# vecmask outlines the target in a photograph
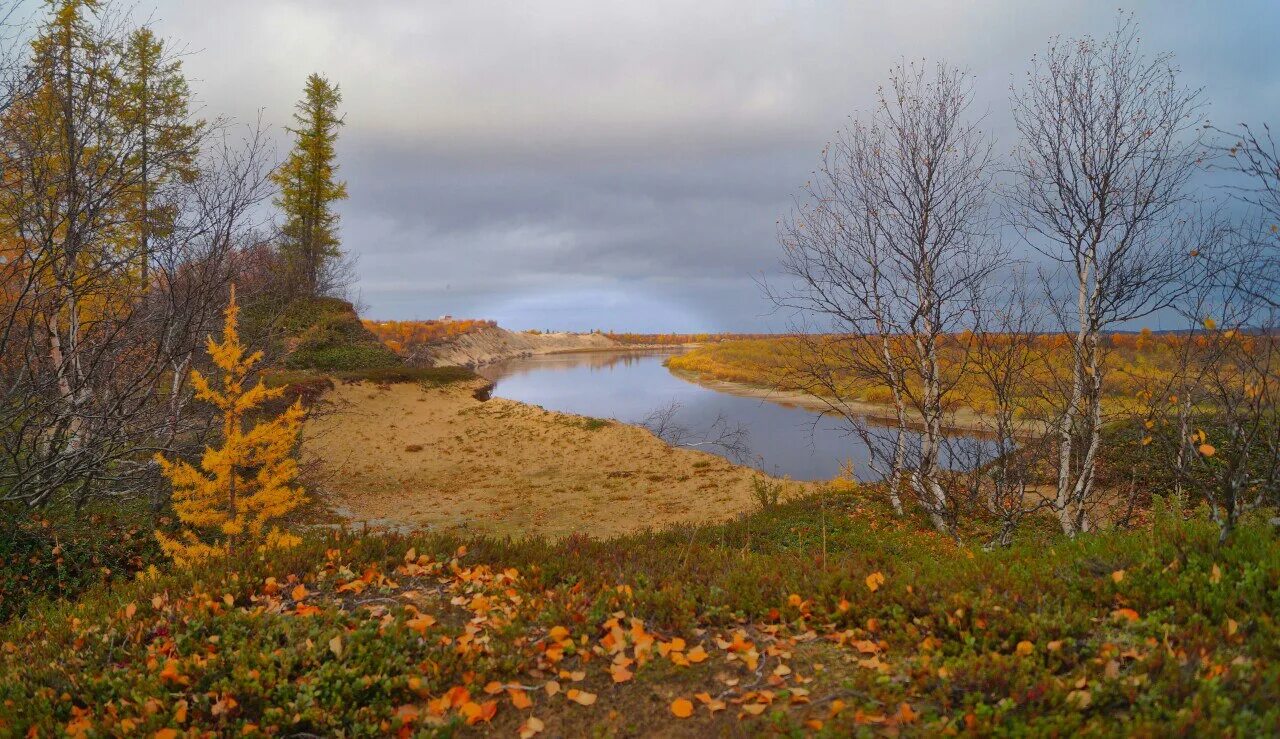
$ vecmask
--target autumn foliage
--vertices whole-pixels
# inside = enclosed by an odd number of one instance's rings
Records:
[[[452,320],[429,320],[379,321],[365,319],[362,324],[394,351],[401,353],[423,346],[435,344],[486,328],[496,328],[496,322],[489,320],[466,319]]]
[[[714,343],[737,339],[767,339],[776,336],[772,334],[697,333],[624,333],[608,332],[604,334],[613,341],[626,345],[680,345]]]
[[[157,574],[35,610],[0,628],[0,735],[82,736],[292,735],[560,737],[615,733],[642,736],[1110,736],[1123,726],[1127,735],[1268,736],[1280,718],[1275,688],[1280,640],[1273,612],[1280,554],[1265,523],[1246,523],[1234,545],[1222,547],[1210,522],[1161,506],[1150,529],[1065,540],[1039,531],[1005,548],[960,547],[916,520],[897,519],[873,491],[856,489],[795,501],[735,521],[604,540],[582,537],[553,541],[431,533],[310,532],[288,553],[233,552],[225,567]]]
[[[1063,334],[1045,334],[1030,338],[965,332],[945,337],[941,354],[943,375],[957,388],[951,401],[953,406],[970,408],[981,413],[991,412],[995,404],[975,365],[975,348],[995,346],[1015,341],[1029,342],[1028,350],[1035,359],[1020,378],[1020,390],[1028,410],[1036,409],[1045,388],[1052,388],[1072,360],[1069,337]],[[733,339],[706,345],[668,359],[669,368],[720,380],[794,390],[806,390],[801,342],[795,336],[781,336],[767,338]],[[1102,389],[1105,408],[1112,412],[1127,412],[1140,406],[1144,400],[1141,393],[1153,383],[1170,380],[1178,370],[1178,360],[1189,346],[1202,346],[1209,340],[1203,334],[1157,333],[1145,329],[1137,333],[1111,333],[1103,338],[1108,373]],[[889,403],[891,390],[876,378],[860,377],[848,370],[835,378],[846,396],[870,403]],[[1226,337],[1247,354],[1255,352],[1259,337],[1237,332]],[[827,355],[838,358],[840,343],[863,342],[871,339],[831,334],[826,340],[833,347]],[[905,354],[905,350],[895,350],[895,354]]]
[[[173,509],[184,527],[176,538],[159,531],[155,532],[164,552],[181,565],[221,555],[242,542],[268,547],[284,547],[294,545],[298,539],[269,524],[305,502],[302,488],[293,484],[299,469],[292,455],[305,412],[299,400],[277,417],[245,429],[246,416],[267,400],[280,396],[285,388],[267,388],[261,381],[246,389],[246,377],[262,356],[261,352],[247,353],[237,331],[238,308],[233,288],[220,343],[209,337],[206,350],[222,374],[220,389],[198,371],[191,375],[197,398],[215,406],[223,416],[223,446],[206,449],[198,468],[183,461],[171,461],[158,454],[156,458],[173,487]]]

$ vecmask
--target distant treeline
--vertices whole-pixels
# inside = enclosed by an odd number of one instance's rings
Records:
[[[629,345],[676,345],[702,343],[714,343],[728,340],[751,339],[768,339],[783,336],[783,334],[769,333],[627,333],[604,332],[605,336],[619,343]]]

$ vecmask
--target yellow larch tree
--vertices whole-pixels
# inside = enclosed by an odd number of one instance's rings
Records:
[[[261,381],[246,389],[246,376],[263,355],[260,351],[248,354],[237,333],[238,307],[233,286],[220,343],[209,336],[206,347],[221,376],[221,388],[199,372],[191,373],[197,399],[211,403],[223,414],[223,446],[206,448],[198,468],[183,461],[171,461],[157,454],[157,460],[173,487],[173,508],[184,529],[175,537],[155,532],[163,550],[180,565],[227,554],[241,544],[273,549],[295,545],[299,540],[269,524],[306,502],[302,487],[294,485],[299,470],[293,452],[305,413],[299,400],[274,419],[262,421],[245,430],[245,416],[267,400],[280,396],[284,388],[269,389]]]

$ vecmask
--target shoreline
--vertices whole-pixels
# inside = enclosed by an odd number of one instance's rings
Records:
[[[671,374],[685,381],[719,392],[745,397],[756,398],[788,407],[797,407],[812,411],[833,413],[829,404],[821,398],[800,390],[781,390],[761,385],[719,379],[705,376],[701,373],[667,367]],[[992,434],[995,423],[993,417],[967,408],[962,408],[949,414],[943,424],[943,431],[963,432],[980,436]],[[885,404],[857,401],[843,403],[852,412],[862,416],[875,425],[891,426],[897,422],[892,406]],[[907,412],[909,429],[919,430],[923,424],[919,414],[909,408]]]
[[[816,412],[833,413],[829,405],[818,397],[800,390],[781,390],[762,385],[714,378],[694,371],[670,368],[664,361],[663,366],[672,375],[684,381],[717,392],[743,397],[754,398],[786,407],[800,408]],[[699,344],[647,344],[639,345],[562,349],[499,359],[473,369],[486,368],[503,362],[542,356],[558,356],[574,354],[620,354],[692,349]],[[995,417],[967,408],[961,408],[948,414],[943,423],[943,432],[960,433],[986,438],[994,437]],[[851,401],[844,404],[854,413],[861,416],[874,425],[888,427],[897,424],[892,405],[861,401]],[[908,408],[908,428],[919,431],[924,427],[919,413]]]
[[[626,345],[620,344],[615,346],[559,349],[540,354],[532,354],[517,358],[527,358],[531,356],[539,356],[573,354],[580,353],[608,353],[613,352],[620,353],[692,349],[702,345],[700,344],[638,344]]]
[[[673,525],[722,521],[757,508],[753,479],[773,476],[705,451],[673,446],[638,425],[548,410],[534,405],[502,398],[482,399],[487,381],[480,379],[435,388],[409,383],[388,384],[344,383],[324,393],[319,403],[325,408],[305,422],[302,451],[308,486],[334,514],[350,523],[364,522],[385,528],[467,531],[496,536],[545,536],[553,539],[578,534],[602,537],[637,533]],[[792,495],[813,489],[815,483],[786,481]]]

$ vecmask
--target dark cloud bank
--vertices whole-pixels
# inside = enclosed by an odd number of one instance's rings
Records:
[[[1006,93],[1050,35],[1106,34],[1115,20],[1115,2],[877,2],[527,3],[308,0],[232,0],[220,3],[161,3],[155,14],[159,29],[197,51],[186,63],[206,108],[252,121],[260,108],[279,139],[305,74],[319,70],[342,84],[347,121],[339,153],[352,198],[342,205],[344,245],[359,258],[359,290],[371,316],[422,319],[446,313],[495,319],[514,328],[753,331],[784,328],[754,283],[776,265],[775,224],[810,171],[825,140],[850,116],[868,108],[889,65],[900,59],[944,59],[977,75],[976,102],[1001,152],[1012,146]],[[1257,2],[1144,2],[1128,5],[1142,23],[1145,48],[1175,52],[1187,85],[1204,87],[1211,118],[1228,123],[1280,118],[1280,92],[1273,46],[1280,4]]]

